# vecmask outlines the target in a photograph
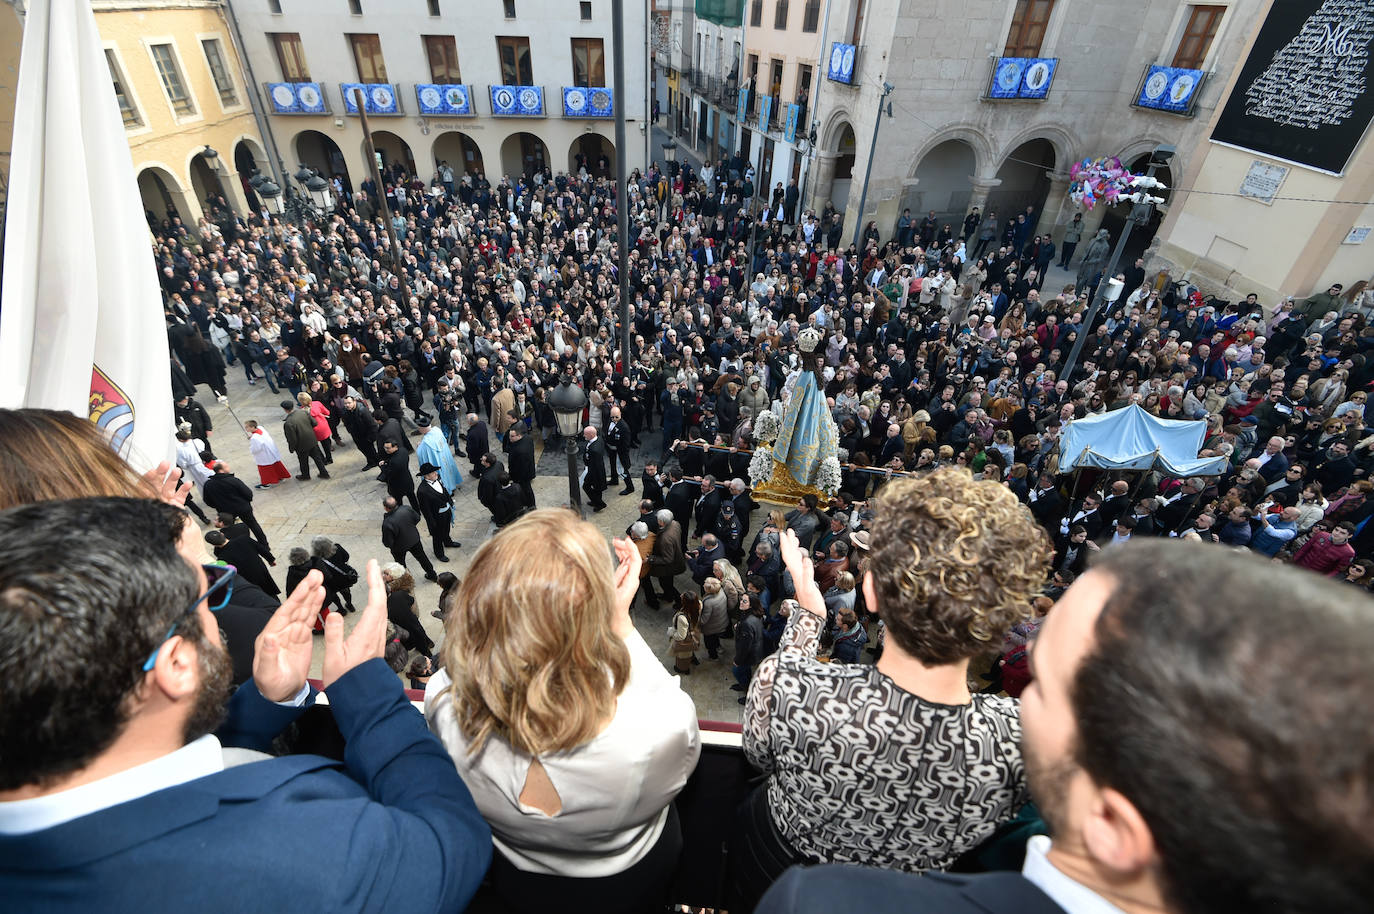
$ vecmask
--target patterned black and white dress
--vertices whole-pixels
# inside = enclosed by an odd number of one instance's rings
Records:
[[[978,694],[966,705],[936,705],[903,690],[871,665],[823,664],[815,658],[823,620],[801,609],[791,615],[778,652],[761,662],[750,688],[743,731],[743,745],[750,762],[768,775],[768,806],[774,825],[798,853],[812,860],[861,864],[914,872],[945,868],[1015,815],[1027,798],[1016,700]]]

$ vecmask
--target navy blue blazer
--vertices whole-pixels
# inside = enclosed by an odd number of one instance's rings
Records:
[[[866,914],[976,914],[1067,914],[1062,908],[1019,873],[1005,872],[965,875],[938,872],[916,875],[889,870],[843,865],[826,865],[813,867],[792,867],[773,885],[755,909],[755,914],[831,914],[838,910],[862,911]]]
[[[146,912],[186,909],[233,912],[462,911],[478,888],[491,859],[490,832],[445,750],[404,695],[393,672],[378,658],[353,669],[328,689],[334,716],[347,744],[344,765],[319,756],[290,756],[244,764],[32,834],[0,837],[0,897],[10,912]],[[261,749],[302,710],[268,703],[249,682],[231,700],[229,722],[218,733],[225,746]]]

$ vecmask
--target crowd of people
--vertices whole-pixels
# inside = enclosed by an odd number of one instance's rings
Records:
[[[1369,714],[1360,700],[1371,638],[1366,601],[1373,461],[1365,420],[1374,300],[1337,286],[1301,301],[1214,303],[1155,286],[1140,262],[1120,277],[1129,293],[1084,326],[1105,258],[1094,237],[1070,289],[1041,289],[1054,248],[1030,209],[1008,223],[973,213],[958,232],[908,220],[886,244],[870,225],[859,249],[841,246],[838,213],[791,213],[783,196],[754,217],[752,175],[738,163],[635,174],[623,194],[632,218],[630,326],[619,326],[614,184],[583,174],[425,182],[391,168],[383,186],[340,187],[334,211],[303,225],[212,204],[200,225],[154,224],[172,353],[181,483],[164,467],[141,479],[113,458],[87,422],[18,410],[0,416],[0,629],[34,649],[3,654],[0,676],[15,687],[0,716],[0,885],[36,910],[148,907],[192,889],[210,899],[348,910],[462,910],[484,881],[509,909],[653,910],[665,904],[683,845],[676,798],[699,761],[698,714],[679,677],[729,654],[748,761],[764,776],[731,825],[722,902],[731,910],[822,910],[860,897],[873,909],[1209,911],[1241,905],[1310,912],[1359,906],[1371,887]],[[386,486],[382,540],[395,562],[356,571],[346,550],[324,536],[292,551],[283,601],[249,487],[218,455],[197,384],[224,399],[230,363],[283,396],[284,438],[305,482],[353,445]],[[805,327],[824,334],[823,387],[840,433],[845,475],[837,493],[766,513],[749,484],[755,422],[784,393]],[[1134,403],[1157,416],[1207,422],[1203,455],[1227,458],[1219,477],[1059,473],[1057,443],[1071,421]],[[587,392],[581,486],[595,512],[617,479],[639,513],[615,544],[569,512],[534,505],[535,443],[558,440],[549,394],[565,378]],[[459,456],[468,460],[493,526],[462,579],[444,578],[439,645],[419,625],[407,558],[438,580],[419,529],[425,523],[436,561],[450,549]],[[324,634],[324,686],[345,747],[341,761],[264,752],[316,699],[306,678],[315,626]],[[635,603],[668,604],[669,672],[634,626]],[[261,488],[290,476],[268,430],[250,430]],[[993,869],[991,849],[1020,846],[1008,873],[942,877],[947,869]],[[344,848],[302,877],[299,847]],[[424,717],[406,702],[394,670],[425,690]],[[218,848],[212,860],[184,858],[196,842]],[[176,505],[214,525],[203,534]]]

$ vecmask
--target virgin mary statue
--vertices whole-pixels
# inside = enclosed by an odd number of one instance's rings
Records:
[[[787,401],[778,435],[773,447],[774,472],[766,487],[781,494],[793,495],[808,491],[820,493],[825,488],[820,477],[822,466],[827,459],[837,457],[838,431],[830,412],[818,375],[823,354],[816,351],[822,339],[821,332],[809,327],[802,330],[798,339],[801,361],[800,368]]]

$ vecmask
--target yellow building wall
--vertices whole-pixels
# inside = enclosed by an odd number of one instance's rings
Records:
[[[22,23],[13,7],[7,4],[0,4],[0,237],[3,237],[3,216],[8,195],[14,112],[22,36]]]
[[[114,49],[132,101],[143,123],[127,130],[134,166],[146,204],[161,216],[150,175],[158,174],[183,221],[192,226],[201,215],[206,194],[213,185],[208,164],[201,153],[208,144],[219,153],[213,172],[233,208],[242,214],[248,206],[235,162],[235,147],[245,142],[265,174],[270,170],[250,104],[249,91],[229,26],[216,3],[190,1],[171,4],[92,1],[98,28],[106,47]],[[195,113],[177,116],[163,88],[150,46],[168,43],[172,44]],[[215,37],[236,90],[236,104],[226,106],[220,99],[201,41]]]

